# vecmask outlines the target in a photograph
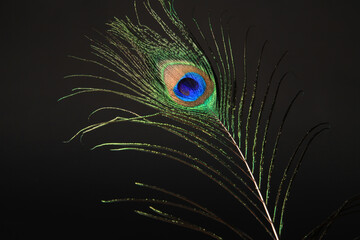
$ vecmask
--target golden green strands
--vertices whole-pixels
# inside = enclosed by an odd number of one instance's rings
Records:
[[[242,119],[244,108],[244,103],[247,92],[247,67],[246,62],[247,46],[247,42],[249,31],[251,29],[247,29],[245,36],[245,39],[243,49],[243,83],[240,101],[238,104],[238,125],[237,123],[238,140],[239,148],[241,148],[242,139],[241,135],[242,125]]]
[[[259,76],[260,69],[263,55],[265,47],[268,42],[269,41],[265,41],[261,49],[260,55],[258,61],[256,72],[255,81],[254,80],[253,92],[250,106],[249,113],[247,121],[247,126],[249,125],[251,118],[252,113],[256,96],[257,87]],[[252,150],[252,171],[254,174],[256,161],[256,156],[257,138],[257,134],[259,125],[256,125],[253,139]],[[259,181],[259,185],[260,187],[260,183]],[[274,94],[277,95],[277,94],[278,93]],[[251,114],[250,112],[251,110]]]
[[[275,65],[275,66],[268,81],[266,91],[261,102],[260,109],[258,113],[258,115],[256,123],[255,134],[255,138],[256,138],[258,131],[259,126],[262,119],[264,109],[267,99],[272,81],[275,73],[279,65],[288,52],[286,50]],[[264,160],[264,153],[267,137],[269,126],[273,111],[273,106],[275,106],[277,95],[278,97],[278,91],[276,91],[276,92],[268,119],[265,126],[262,140],[259,167],[259,186],[261,189],[262,181],[263,168]],[[280,86],[280,82],[278,86]]]
[[[270,182],[272,174],[272,172],[274,168],[274,160],[276,156],[278,148],[279,141],[282,134],[283,127],[285,123],[289,113],[295,102],[300,95],[301,93],[302,95],[303,91],[299,91],[292,100],[287,109],[285,113],[280,126],[276,137],[275,142],[272,153],[269,166],[267,181],[266,196],[266,203],[268,202],[270,190],[270,186],[271,186]]]
[[[283,189],[282,188],[286,181],[289,173],[290,172],[290,168],[294,162],[295,161],[296,161],[295,157],[297,157],[298,153],[303,145],[306,139],[307,140],[309,135],[313,133],[314,131],[320,127],[323,127],[329,124],[327,123],[319,123],[306,132],[306,133],[299,142],[295,150],[291,156],[289,161],[288,162],[286,167],[284,170],[282,178],[279,186],[278,189],[274,205],[273,217],[273,221],[276,222],[277,209],[280,199],[281,194]]]
[[[286,203],[288,199],[290,192],[291,187],[298,171],[300,167],[306,153],[310,145],[315,138],[324,131],[330,129],[327,127],[325,128],[323,128],[316,132],[309,140],[301,154],[300,159],[297,164],[293,172],[287,187],[283,201],[282,205],[281,212],[279,227],[279,235],[281,235],[283,228],[284,224],[283,222],[285,209]]]
[[[230,55],[230,59],[231,63],[232,75],[230,72],[230,81],[232,82],[231,87],[229,91],[231,92],[230,103],[231,104],[230,111],[231,111],[230,114],[231,121],[230,132],[234,135],[232,135],[234,139],[236,136],[235,116],[236,108],[236,104],[235,104],[237,100],[236,93],[236,76],[235,65],[234,61],[233,52],[231,44],[230,36],[228,34],[227,40],[228,38],[228,43]]]
[[[178,203],[166,200],[154,199],[146,199],[128,198],[118,199],[106,200],[102,200],[103,203],[131,202],[141,202],[150,204],[154,205],[154,204],[162,206],[163,205],[173,206],[174,207],[184,209],[188,211],[202,215],[225,226],[235,233],[243,239],[252,239],[244,233],[226,222],[215,214],[204,207],[190,200],[183,196],[158,187],[141,183],[136,182],[135,184],[138,186],[154,190],[168,195],[174,197],[184,203]],[[152,210],[154,210],[154,208],[150,206]]]

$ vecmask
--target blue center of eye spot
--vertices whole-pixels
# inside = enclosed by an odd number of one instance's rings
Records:
[[[180,99],[184,101],[194,101],[198,99],[205,92],[206,86],[205,80],[204,80],[202,76],[196,73],[192,72],[188,72],[180,79],[173,89],[174,92],[176,96]]]

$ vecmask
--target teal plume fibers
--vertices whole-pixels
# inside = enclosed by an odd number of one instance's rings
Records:
[[[108,24],[109,30],[103,35],[104,42],[90,39],[92,51],[97,60],[91,60],[77,57],[73,58],[99,66],[116,77],[112,78],[87,74],[75,74],[66,77],[88,77],[108,82],[123,90],[116,90],[97,88],[75,88],[72,93],[59,100],[85,93],[107,92],[146,105],[154,111],[150,114],[141,115],[123,106],[100,107],[89,115],[106,110],[118,111],[119,116],[109,120],[92,124],[78,131],[69,141],[109,124],[131,122],[161,128],[192,144],[207,157],[196,157],[175,146],[165,146],[142,142],[102,143],[92,148],[107,147],[114,151],[133,150],[159,155],[180,162],[208,178],[236,200],[238,204],[232,208],[245,208],[271,239],[280,239],[283,231],[285,210],[291,187],[310,143],[321,133],[329,128],[327,123],[318,124],[304,133],[282,170],[280,181],[275,183],[272,177],[277,161],[278,146],[288,114],[302,91],[298,92],[290,102],[280,122],[274,139],[269,141],[272,118],[278,95],[283,81],[289,76],[286,72],[276,81],[274,76],[286,53],[281,56],[267,80],[264,93],[258,93],[258,80],[262,65],[263,52],[267,44],[266,40],[261,49],[254,76],[248,81],[247,60],[247,30],[243,48],[242,73],[238,75],[230,35],[221,25],[215,29],[209,16],[208,26],[204,29],[193,19],[199,40],[181,20],[174,9],[173,3],[163,0],[157,0],[162,12],[155,11],[148,0],[142,6],[158,25],[162,31],[155,31],[143,23],[139,15],[136,0],[134,4],[137,19],[133,21],[126,17],[124,21],[116,18]],[[166,206],[180,209],[200,215],[221,224],[237,235],[238,239],[256,239],[246,232],[246,226],[238,226],[223,219],[216,213],[182,195],[177,194],[159,187],[137,182],[137,186],[168,195],[177,201],[148,198],[141,199],[133,198],[114,199],[102,202],[118,202],[137,201],[149,205],[148,211],[134,211],[140,215],[187,228],[203,233],[214,239],[222,239],[222,234],[184,217],[175,216],[161,209]],[[336,218],[351,210],[359,205],[359,196],[349,200],[321,224],[303,238],[306,239],[320,239],[324,237],[328,228]],[[158,120],[169,119],[171,123]],[[259,107],[255,107],[257,101]]]

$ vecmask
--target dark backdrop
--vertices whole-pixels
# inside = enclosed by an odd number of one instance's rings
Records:
[[[144,209],[140,204],[102,204],[99,200],[132,196],[147,196],[132,183],[138,181],[161,186],[194,198],[208,207],[218,207],[225,217],[251,233],[258,230],[247,225],[222,195],[217,193],[218,188],[209,186],[207,181],[193,171],[169,160],[151,155],[129,152],[89,151],[92,146],[111,136],[121,140],[145,138],[165,142],[170,146],[177,145],[181,148],[190,147],[173,136],[154,129],[127,125],[117,126],[92,134],[81,143],[76,140],[68,144],[61,143],[88,123],[86,119],[88,112],[109,102],[119,106],[138,107],[130,102],[104,95],[76,97],[57,104],[57,99],[69,92],[72,87],[89,86],[86,81],[63,79],[64,75],[88,71],[91,66],[69,59],[68,54],[90,58],[87,36],[94,36],[94,29],[105,31],[105,23],[115,17],[122,18],[127,15],[134,19],[132,1],[9,1],[1,3],[1,18],[3,43],[1,80],[2,92],[1,137],[2,161],[1,189],[3,230],[8,239],[87,239],[93,237],[100,239],[209,239],[205,235],[135,215],[133,209]],[[280,146],[293,146],[308,127],[322,121],[330,121],[332,128],[318,138],[310,148],[289,200],[284,239],[298,239],[326,217],[346,199],[360,192],[359,168],[359,86],[359,9],[355,1],[237,1],[233,0],[213,1],[175,1],[176,9],[185,22],[190,23],[193,10],[203,26],[207,24],[205,20],[209,10],[216,20],[222,10],[228,10],[223,14],[231,18],[230,27],[236,54],[240,59],[245,29],[254,25],[249,36],[249,63],[254,65],[262,42],[267,38],[270,42],[264,62],[272,66],[284,50],[290,50],[281,71],[291,70],[296,76],[285,87],[284,96],[294,94],[295,89],[304,89],[305,93],[292,113],[286,129],[289,141],[283,141]],[[359,215],[346,218],[334,226],[326,239],[352,239],[359,234]],[[139,12],[146,15],[142,7]]]

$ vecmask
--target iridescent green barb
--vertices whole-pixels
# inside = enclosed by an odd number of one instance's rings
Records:
[[[257,66],[256,73],[253,86],[253,92],[251,98],[248,117],[247,116],[246,131],[246,141],[245,143],[246,147],[245,147],[247,151],[249,134],[249,127],[250,121],[252,117],[253,109],[257,90],[257,86],[258,82],[260,69],[264,50],[267,43],[267,41],[265,41],[261,49],[260,55]],[[256,152],[257,134],[258,126],[256,126],[256,128],[253,142],[252,153],[252,171],[254,174],[255,169],[256,159]]]
[[[325,236],[327,234],[327,230],[333,225],[336,220],[350,214],[357,213],[359,213],[360,203],[360,196],[359,194],[347,200],[336,210],[325,220],[306,235],[303,239],[304,240],[308,239],[309,240],[322,240]],[[359,235],[352,240],[358,240],[360,237]]]
[[[286,203],[288,199],[290,192],[291,187],[296,176],[306,153],[310,145],[315,138],[324,131],[329,129],[329,127],[327,127],[319,130],[310,138],[304,149],[296,166],[294,171],[293,172],[287,187],[286,191],[285,196],[283,199],[282,207],[281,212],[280,222],[279,227],[279,235],[281,235],[283,228],[284,224],[283,219],[284,219],[284,215]]]
[[[270,182],[272,174],[272,172],[274,168],[274,160],[276,156],[278,148],[278,144],[281,136],[282,134],[283,127],[285,123],[289,113],[293,105],[297,99],[303,92],[304,91],[299,91],[292,100],[287,109],[285,113],[278,131],[275,141],[275,143],[273,148],[269,166],[268,173],[267,183],[266,194],[266,203],[268,203],[269,196],[270,190]]]
[[[284,171],[278,190],[274,206],[273,217],[273,221],[276,222],[277,207],[282,193],[282,187],[284,184],[286,180],[293,162],[294,162],[295,158],[297,155],[301,147],[310,134],[318,128],[318,127],[328,125],[328,123],[319,123],[306,132],[306,133],[303,137],[299,142],[288,163]]]
[[[264,134],[262,139],[261,152],[259,166],[259,186],[261,189],[262,179],[263,169],[265,148],[266,144],[267,136],[271,119],[274,108],[278,94],[278,91],[277,89],[272,105],[265,128],[264,129]],[[258,127],[260,126],[260,122],[262,118],[265,105],[269,92],[271,84],[273,80],[274,75],[279,65],[288,52],[286,51],[280,58],[276,64],[272,72],[267,85],[266,91],[264,95],[263,99],[261,102],[260,110],[259,110],[256,124],[255,137],[254,136],[255,140],[258,132]],[[278,88],[279,89],[280,85],[283,78],[279,81]]]
[[[161,211],[154,208],[150,206],[149,208],[155,212],[156,213],[162,216],[163,217],[157,216],[152,214],[137,210],[135,210],[136,213],[140,215],[155,219],[161,221],[166,222],[197,231],[201,232],[215,239],[221,240],[224,239],[220,237],[214,233],[213,233],[209,231],[204,228],[194,224],[192,224],[182,220],[181,218],[175,217],[170,214]]]
[[[245,36],[245,38],[243,50],[243,85],[242,89],[241,98],[238,107],[239,108],[238,113],[238,122],[237,126],[238,126],[237,132],[238,134],[238,138],[239,148],[241,148],[241,146],[242,138],[241,140],[242,116],[244,107],[244,103],[247,92],[247,62],[246,58],[247,50],[247,42],[249,31],[251,29],[247,29]]]
[[[131,198],[119,199],[105,200],[101,201],[104,203],[127,202],[141,202],[154,204],[161,205],[166,205],[184,209],[192,212],[200,214],[211,219],[224,225],[234,232],[243,239],[252,239],[242,232],[232,226],[210,211],[204,207],[188,199],[183,196],[158,187],[145,184],[136,182],[135,184],[138,186],[151,189],[160,192],[164,193],[175,198],[187,204],[181,204],[165,200],[153,199],[141,199]]]
[[[89,114],[89,118],[104,111],[113,111],[119,115],[109,120],[91,124],[78,131],[68,141],[78,137],[82,140],[86,134],[111,124],[129,122],[155,127],[165,130],[190,143],[207,155],[200,158],[174,146],[166,146],[143,142],[107,142],[96,145],[92,149],[106,147],[113,151],[139,151],[158,155],[185,165],[211,180],[236,200],[239,205],[247,210],[264,229],[271,239],[278,240],[283,227],[284,211],[292,183],[303,157],[304,152],[292,173],[289,168],[294,159],[294,155],[290,157],[289,163],[284,172],[273,206],[269,204],[271,182],[279,140],[286,118],[294,100],[285,113],[272,149],[267,149],[268,132],[281,83],[287,74],[283,75],[278,84],[270,106],[267,106],[267,99],[279,65],[286,53],[277,62],[268,80],[265,93],[259,100],[257,89],[261,81],[260,76],[263,54],[267,41],[262,46],[255,73],[248,72],[247,61],[249,28],[246,32],[242,60],[243,75],[236,74],[236,60],[229,34],[220,19],[220,27],[215,27],[213,20],[209,16],[207,29],[202,29],[195,18],[193,20],[200,36],[199,41],[180,19],[175,10],[172,2],[157,0],[163,13],[156,12],[149,0],[144,2],[143,7],[161,29],[160,33],[143,24],[138,12],[139,6],[134,2],[136,24],[127,17],[123,20],[116,18],[108,24],[109,29],[106,34],[100,34],[107,42],[90,39],[92,52],[96,59],[72,58],[101,67],[113,76],[113,78],[81,73],[69,75],[65,78],[81,77],[94,79],[112,84],[117,89],[111,89],[88,87],[74,88],[73,92],[59,100],[85,93],[105,92],[135,101],[151,108],[153,113],[140,114],[123,106],[105,106],[96,109]],[[135,210],[138,214],[201,232],[215,239],[223,239],[220,234],[211,231],[199,224],[190,222],[160,209],[164,205],[177,208],[207,217],[227,227],[241,239],[254,239],[203,206],[180,195],[158,187],[140,183],[135,184],[174,197],[182,203],[154,198],[125,198],[103,201],[104,203],[121,202],[141,202],[148,205],[150,212]],[[261,188],[265,165],[268,169],[265,196]],[[277,212],[281,215],[277,229],[275,223]],[[298,147],[310,136],[307,132]],[[266,150],[272,153],[268,162],[266,156]],[[283,194],[281,212],[277,210]],[[285,180],[288,174],[292,176],[287,185]],[[306,148],[317,134],[308,141]],[[210,56],[206,55],[204,49],[208,51]],[[247,80],[252,78],[252,85]],[[269,209],[273,209],[271,217]],[[281,193],[286,186],[286,192]],[[268,115],[264,114],[268,108]],[[260,105],[258,110],[256,104]]]

